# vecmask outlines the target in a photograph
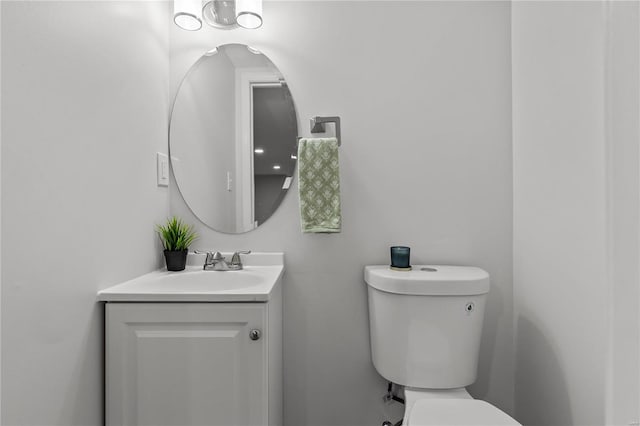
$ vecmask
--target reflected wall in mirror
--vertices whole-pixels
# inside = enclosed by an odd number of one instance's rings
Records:
[[[297,117],[292,96],[280,71],[265,55],[247,46],[239,44],[226,44],[203,55],[190,69],[183,80],[176,96],[170,122],[170,152],[172,168],[180,193],[191,210],[203,223],[220,232],[239,233],[250,231],[263,223],[275,212],[286,194],[292,179],[296,163]]]

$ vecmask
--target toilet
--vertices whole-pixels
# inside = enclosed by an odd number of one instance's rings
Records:
[[[496,426],[520,424],[501,410],[485,401],[473,399],[464,388],[475,382],[486,298],[490,285],[489,273],[477,267],[432,265],[413,266],[411,271],[391,270],[388,265],[365,266],[364,273],[368,296],[372,361],[378,373],[390,382],[403,386],[405,407],[402,426]]]

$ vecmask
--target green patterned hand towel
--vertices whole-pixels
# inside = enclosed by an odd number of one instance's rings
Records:
[[[338,149],[338,142],[336,138],[301,138],[298,145],[298,169],[299,195],[302,231],[304,233],[339,233],[341,229],[341,214]]]

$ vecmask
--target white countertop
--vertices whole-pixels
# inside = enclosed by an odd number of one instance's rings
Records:
[[[254,253],[243,256],[244,269],[239,271],[205,271],[201,268],[204,261],[204,255],[189,255],[188,265],[184,271],[172,272],[164,270],[155,271],[105,289],[98,292],[98,300],[105,302],[265,302],[269,300],[274,288],[278,285],[284,270],[282,253]]]

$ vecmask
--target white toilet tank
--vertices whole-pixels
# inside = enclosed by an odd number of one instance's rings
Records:
[[[414,266],[411,271],[393,271],[386,265],[365,266],[365,279],[368,289],[371,347],[373,363],[378,372],[389,381],[409,387],[436,389],[448,389],[468,386],[475,381],[486,298],[489,288],[489,276],[486,271],[473,267],[428,265]]]

